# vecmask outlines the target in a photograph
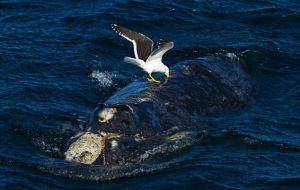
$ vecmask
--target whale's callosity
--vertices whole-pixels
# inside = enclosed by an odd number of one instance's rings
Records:
[[[104,103],[99,104],[91,115],[91,119],[87,128],[87,132],[81,134],[71,140],[69,148],[65,154],[66,160],[88,164],[94,163],[101,164],[126,164],[141,161],[138,158],[154,146],[158,146],[166,140],[171,138],[166,131],[196,128],[201,124],[201,116],[211,116],[216,113],[220,113],[228,108],[244,105],[253,93],[253,84],[249,76],[242,68],[237,59],[231,59],[225,56],[215,56],[201,57],[194,60],[183,61],[175,65],[170,71],[171,77],[162,84],[154,84],[142,81],[136,81],[132,83],[112,96]],[[92,134],[95,138],[90,137]],[[91,139],[92,143],[87,140]]]

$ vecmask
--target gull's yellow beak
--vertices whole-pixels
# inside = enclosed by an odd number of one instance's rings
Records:
[[[165,73],[166,77],[169,78],[170,76],[170,74],[169,73]]]

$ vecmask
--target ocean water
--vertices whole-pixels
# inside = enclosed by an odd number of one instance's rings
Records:
[[[240,0],[232,1],[224,0],[148,1],[142,0],[80,1],[2,0],[0,4],[0,189],[206,189],[300,189],[300,2],[295,0],[256,0],[250,1]],[[180,61],[208,55],[226,54],[240,59],[255,82],[256,96],[243,107],[227,111],[220,115],[211,119],[206,128],[208,135],[200,142],[170,156],[168,161],[155,163],[151,165],[122,168],[111,168],[95,166],[84,166],[68,163],[63,160],[64,145],[69,137],[84,128],[89,119],[89,115],[98,103],[103,101],[128,84],[144,75],[139,69],[122,61],[124,56],[133,56],[132,44],[117,35],[109,26],[113,23],[136,30],[154,39],[164,38],[174,41],[175,47],[165,55],[163,62],[170,67]]]

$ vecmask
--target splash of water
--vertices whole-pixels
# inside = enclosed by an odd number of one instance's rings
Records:
[[[94,71],[90,74],[90,78],[91,77],[93,81],[97,82],[101,87],[109,87],[113,85],[114,84],[113,79],[116,78],[116,74],[107,72],[108,71],[102,72],[98,70],[96,70]]]

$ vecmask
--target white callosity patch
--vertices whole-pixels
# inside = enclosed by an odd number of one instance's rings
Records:
[[[111,148],[114,149],[118,146],[118,142],[116,140],[112,140],[111,143]]]
[[[101,122],[106,122],[110,120],[114,115],[116,111],[116,108],[106,108],[102,110],[98,115],[98,121]]]
[[[98,158],[101,153],[102,149],[101,147],[102,137],[99,135],[88,132],[81,136],[69,146],[68,150],[65,153],[65,159],[70,162],[76,162],[86,164],[91,164]]]
[[[113,85],[113,78],[116,78],[116,75],[112,73],[106,72],[101,72],[97,70],[96,70],[94,71],[90,74],[90,76],[91,78],[97,82],[98,82],[98,84],[102,87],[108,87]]]

